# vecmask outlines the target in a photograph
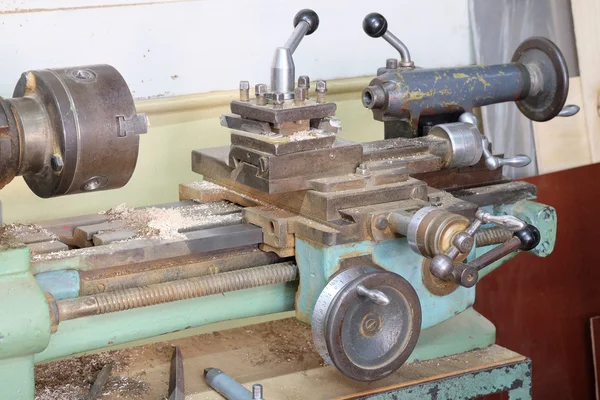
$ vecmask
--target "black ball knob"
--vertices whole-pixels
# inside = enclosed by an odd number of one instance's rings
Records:
[[[368,36],[375,38],[383,36],[386,32],[388,27],[386,18],[382,15],[378,13],[370,13],[364,18],[363,23],[363,29]]]
[[[535,226],[531,225],[527,225],[525,229],[515,232],[514,236],[518,237],[521,242],[521,246],[520,249],[524,251],[529,251],[534,249],[539,243],[541,239],[541,235],[539,231]]]
[[[309,25],[309,29],[305,35],[309,35],[316,31],[319,25],[319,18],[316,12],[312,10],[308,9],[303,9],[296,14],[294,18],[293,24],[295,28],[301,21],[305,21]]]

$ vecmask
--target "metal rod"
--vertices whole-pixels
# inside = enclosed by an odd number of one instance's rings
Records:
[[[291,53],[293,54],[304,37],[309,30],[310,26],[306,21],[300,21],[287,41],[283,47],[289,48]]]
[[[386,31],[382,37],[391,45],[397,50],[399,51],[401,59],[401,63],[406,64],[412,62],[411,58],[410,53],[407,46],[399,39],[395,35],[389,31]]]
[[[217,368],[208,368],[204,370],[205,380],[209,385],[224,397],[229,400],[253,400],[253,393],[248,390],[233,378]]]
[[[126,310],[164,303],[251,288],[261,286],[293,281],[298,278],[298,268],[292,261],[210,275],[128,289],[120,290],[72,299],[63,300],[56,302],[59,322],[77,318]]]
[[[521,242],[519,238],[514,235],[510,240],[496,247],[488,252],[484,254],[472,261],[467,263],[467,265],[474,268],[478,271],[486,267],[492,263],[513,252],[519,249],[521,245]]]

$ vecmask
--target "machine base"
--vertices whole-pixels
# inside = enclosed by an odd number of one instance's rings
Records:
[[[495,327],[472,308],[435,327],[423,331],[419,344],[410,362],[385,379],[371,383],[354,381],[342,375],[332,366],[324,365],[312,345],[310,327],[291,318],[179,339],[171,342],[163,342],[85,357],[83,364],[97,362],[98,371],[108,359],[120,367],[113,369],[112,378],[115,383],[124,382],[135,383],[136,392],[113,392],[104,397],[108,399],[127,397],[133,399],[161,398],[167,391],[172,344],[179,347],[183,355],[187,399],[221,399],[202,379],[204,368],[219,368],[247,387],[255,383],[263,383],[265,398],[309,398],[313,399],[340,398],[347,399],[358,398],[392,399],[400,394],[399,398],[416,399],[431,398],[431,393],[438,392],[438,398],[470,398],[496,392],[510,390],[511,399],[528,399],[531,385],[530,360],[513,352],[494,345]],[[73,361],[64,360],[35,367],[38,384],[48,373],[61,367],[57,363]],[[75,374],[73,383],[78,382]]]

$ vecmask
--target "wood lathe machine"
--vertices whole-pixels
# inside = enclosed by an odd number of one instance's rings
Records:
[[[527,166],[530,157],[493,155],[489,140],[480,132],[473,108],[514,100],[523,114],[534,122],[569,114],[563,108],[569,88],[565,61],[557,46],[543,37],[523,41],[508,64],[437,69],[416,68],[405,45],[387,29],[387,21],[379,14],[369,14],[362,24],[367,35],[383,38],[400,52],[400,59],[389,59],[362,94],[362,102],[384,126],[385,140],[357,144],[341,138],[342,122],[335,118],[336,104],[326,100],[327,82],[296,76],[293,55],[304,36],[314,34],[320,20],[312,10],[302,10],[294,18],[294,32],[285,45],[276,49],[270,72],[270,85],[256,84],[253,98],[247,81],[240,82],[240,99],[231,102],[231,113],[221,116],[221,124],[231,132],[231,146],[192,151],[192,169],[205,180],[180,186],[180,202],[137,209],[119,207],[100,213],[24,225],[6,225],[1,232],[0,271],[0,399],[34,399],[34,363],[221,321],[293,310],[300,321],[311,326],[314,345],[325,362],[353,381],[374,381],[388,377],[405,364],[485,348],[495,343],[495,327],[473,309],[476,282],[521,251],[544,257],[553,251],[557,217],[553,207],[535,202],[536,187],[504,178],[501,168]],[[94,66],[28,71],[18,81],[13,98],[0,100],[0,188],[20,174],[37,196],[49,197],[119,188],[127,183],[135,168],[140,134],[147,132],[147,118],[137,113],[125,79],[110,65]]]

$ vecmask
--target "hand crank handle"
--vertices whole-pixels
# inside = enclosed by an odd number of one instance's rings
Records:
[[[451,271],[446,270],[445,276],[438,276],[439,265],[447,265],[449,258],[447,255],[436,255],[432,261],[432,273],[437,277],[444,280],[451,281],[464,287],[472,287],[478,282],[478,272],[484,268],[517,250],[528,251],[532,250],[539,244],[541,237],[539,230],[534,225],[526,225],[524,229],[516,231],[511,239],[496,247],[486,253],[467,263],[454,264]],[[434,270],[434,266],[438,268]]]

